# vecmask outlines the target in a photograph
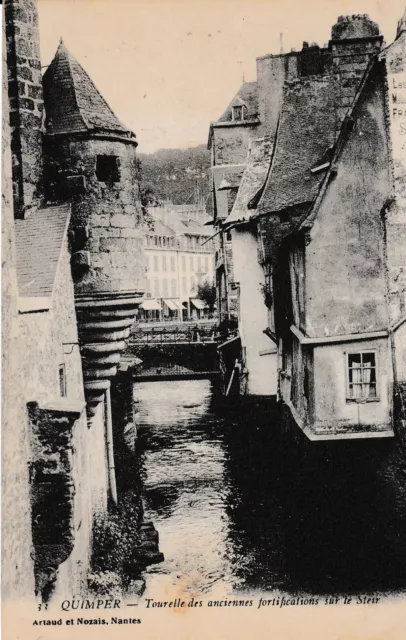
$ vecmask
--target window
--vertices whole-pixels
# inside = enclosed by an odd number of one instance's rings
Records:
[[[353,401],[357,402],[366,401],[377,401],[377,380],[376,353],[369,350],[368,352],[354,353],[347,354],[347,401]]]
[[[185,272],[186,270],[186,256],[183,255],[182,258],[182,271]]]
[[[176,281],[177,280],[173,279],[171,281],[171,294],[173,298],[176,298],[177,296],[177,290]]]
[[[189,267],[191,272],[193,272],[194,268],[194,261],[193,256],[190,256],[189,259]]]
[[[231,231],[227,231],[226,234],[226,241],[231,242],[232,238],[231,233]]]
[[[201,256],[198,256],[197,259],[197,271],[200,275],[201,271]]]
[[[168,282],[166,278],[164,279],[163,280],[163,297],[168,297]]]
[[[170,259],[170,267],[172,272],[175,272],[175,256],[171,256]]]
[[[183,276],[182,279],[182,291],[183,295],[186,295],[187,293],[187,280],[185,276]]]
[[[66,373],[66,369],[65,364],[61,364],[60,366],[59,364],[59,379],[60,393],[61,397],[66,397],[67,395],[67,388]]]
[[[204,259],[204,270],[206,274],[208,271],[208,256],[205,256]]]
[[[118,157],[110,155],[98,155],[96,161],[96,177],[100,182],[111,183],[120,182],[119,165]]]
[[[155,296],[156,298],[160,297],[160,283],[158,279],[156,278],[155,277],[154,284]]]
[[[242,121],[243,119],[243,107],[241,106],[233,106],[232,110],[233,118],[234,121]]]
[[[158,271],[158,256],[156,255],[153,256],[154,267],[154,271]]]
[[[165,271],[167,270],[167,263],[166,256],[162,256],[162,270]]]
[[[147,254],[145,257],[145,265],[147,272],[149,269],[149,257]]]

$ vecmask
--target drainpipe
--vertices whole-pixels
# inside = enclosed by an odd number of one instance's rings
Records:
[[[108,467],[108,473],[110,496],[111,501],[116,507],[117,503],[117,491],[114,459],[113,436],[112,422],[111,399],[110,386],[105,392],[105,431]]]

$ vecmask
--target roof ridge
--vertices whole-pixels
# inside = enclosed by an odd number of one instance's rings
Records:
[[[66,52],[66,56],[72,81],[72,85],[75,102],[77,108],[85,126],[88,128],[92,128],[91,126],[83,114],[77,97],[77,93],[76,86],[74,81],[73,72],[71,65],[71,56],[74,57],[67,48],[64,44],[62,37],[60,43],[58,47],[57,54],[63,50]]]

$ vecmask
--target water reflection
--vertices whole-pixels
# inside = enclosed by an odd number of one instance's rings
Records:
[[[152,594],[176,588],[190,594],[277,589],[289,592],[325,593],[387,591],[403,589],[406,585],[405,464],[404,445],[402,437],[395,442],[365,441],[342,443],[310,443],[278,413],[262,403],[249,406],[245,403],[224,409],[213,400],[211,384],[207,381],[141,383],[135,387],[140,464],[147,519],[152,519],[160,534],[160,544],[166,563],[150,568],[146,587]]]

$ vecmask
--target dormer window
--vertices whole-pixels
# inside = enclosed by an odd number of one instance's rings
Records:
[[[244,117],[243,108],[242,104],[237,106],[233,106],[232,109],[233,121],[242,121]]]
[[[108,183],[108,184],[118,182],[120,181],[119,160],[117,156],[109,155],[98,155],[96,163],[96,176],[98,181]]]

